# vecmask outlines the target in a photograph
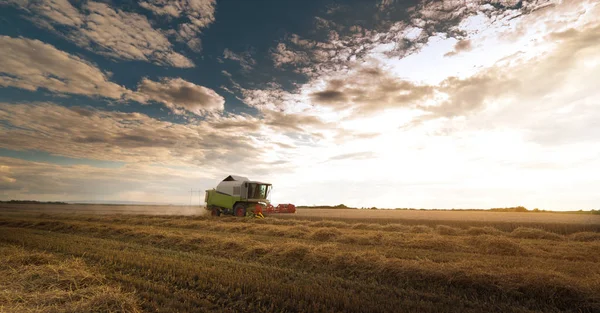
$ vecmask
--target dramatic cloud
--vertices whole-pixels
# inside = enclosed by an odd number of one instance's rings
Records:
[[[303,144],[306,140],[297,129],[288,125],[280,126],[272,118],[265,121],[246,115],[208,116],[204,122],[181,124],[160,121],[140,113],[126,113],[111,111],[102,111],[85,107],[74,107],[68,108],[50,103],[14,104],[2,103],[0,107],[0,148],[20,151],[33,150],[70,158],[125,162],[140,164],[158,164],[196,167],[205,173],[215,171],[222,173],[224,167],[229,172],[236,172],[251,175],[265,175],[273,171],[286,172],[294,168],[287,162],[277,162],[287,158],[288,154],[284,151],[296,146],[296,142]],[[283,118],[290,123],[319,123],[310,119],[295,117]],[[281,134],[277,129],[288,129],[288,136]],[[294,133],[295,139],[289,138]],[[247,163],[253,164],[249,169]]]
[[[355,25],[356,21],[351,19],[349,24],[338,24],[329,19],[317,18],[318,22],[316,28],[325,39],[321,37],[317,40],[303,37],[297,34],[291,34],[285,38],[285,54],[274,54],[275,65],[277,58],[287,60],[286,55],[300,55],[303,61],[308,57],[311,62],[298,62],[294,68],[295,71],[303,73],[311,78],[319,78],[325,74],[345,71],[355,63],[359,63],[374,57],[387,60],[401,59],[417,53],[437,36],[443,36],[458,41],[457,51],[468,51],[472,45],[468,38],[469,34],[487,25],[478,25],[477,19],[481,17],[507,24],[513,19],[529,14],[547,6],[552,0],[514,1],[494,1],[492,5],[487,1],[472,1],[468,2],[447,0],[449,1],[422,1],[415,5],[402,1],[382,1],[377,4],[374,14],[378,17],[368,26]],[[273,51],[281,50],[282,46],[276,46]]]
[[[223,58],[228,59],[239,62],[241,67],[246,71],[250,70],[256,65],[256,61],[252,58],[252,53],[249,51],[247,51],[237,54],[232,51],[228,49],[225,49],[223,53]]]
[[[484,70],[474,76],[464,79],[460,79],[453,77],[446,79],[438,89],[449,97],[446,101],[440,101],[438,106],[426,108],[436,116],[448,117],[459,116],[484,107],[486,102],[490,103],[502,99],[520,102],[540,101],[564,89],[568,82],[578,81],[586,76],[589,80],[600,79],[600,75],[594,75],[593,69],[598,68],[597,60],[600,56],[597,52],[600,47],[600,25],[577,30],[571,29],[561,32],[550,33],[547,38],[556,42],[557,47],[543,55],[530,59],[521,60],[517,54],[500,62],[495,66]],[[581,85],[573,88],[583,95],[592,91],[583,81]],[[547,100],[547,108],[553,101]]]
[[[184,42],[195,52],[200,52],[202,47],[200,39],[198,37],[202,30],[210,25],[215,19],[214,15],[215,11],[215,0],[152,0],[148,1],[143,1],[138,4],[143,7],[151,11],[155,14],[180,19],[185,17],[188,21],[180,24],[177,31],[168,32],[176,35],[177,41]]]
[[[420,86],[410,82],[392,76],[384,72],[377,68],[360,68],[347,74],[345,78],[341,77],[328,80],[326,89],[311,94],[313,101],[324,106],[331,106],[339,110],[350,108],[354,108],[359,114],[371,113],[382,110],[386,108],[401,107],[409,107],[414,106],[433,95],[434,88],[430,86]]]
[[[66,107],[43,102],[0,104],[0,148],[19,151],[36,150],[65,157],[124,162],[112,175],[89,167],[58,167],[1,159],[0,186],[12,194],[29,195],[23,188],[45,190],[52,196],[63,190],[74,193],[84,180],[79,175],[94,175],[111,182],[122,175],[132,191],[148,194],[160,187],[152,166],[161,174],[173,169],[173,176],[165,174],[167,183],[179,186],[190,184],[183,177],[186,170],[195,180],[200,172],[215,178],[225,170],[258,179],[264,178],[277,186],[276,195],[287,202],[332,204],[344,197],[350,205],[389,206],[404,198],[402,206],[436,207],[478,207],[512,205],[572,208],[574,198],[586,205],[597,203],[600,136],[597,83],[600,79],[600,7],[596,1],[421,1],[415,6],[406,1],[382,0],[357,6],[331,5],[324,17],[312,17],[313,29],[293,28],[297,34],[284,34],[280,41],[265,46],[240,40],[236,47],[256,45],[257,50],[224,50],[222,54],[202,59],[215,79],[214,85],[231,94],[226,112],[223,96],[193,80],[195,70],[185,70],[185,78],[153,78],[171,75],[140,68],[149,78],[128,78],[115,71],[115,77],[129,84],[128,89],[109,82],[110,74],[100,71],[97,66],[35,40],[1,37],[1,55],[23,55],[0,59],[0,85],[33,90],[44,87],[53,92],[160,103],[184,117],[167,122],[172,116],[150,117],[144,114],[103,111],[86,107]],[[138,8],[154,18],[150,23],[144,16],[93,2],[77,4],[56,0],[52,2],[28,2],[27,9],[39,16],[35,21],[88,49],[95,49],[108,57],[168,64],[158,52],[173,51],[171,44],[155,45],[163,38],[182,41],[199,50],[198,36],[214,19],[214,1],[183,1],[143,0]],[[109,22],[126,29],[130,22],[140,37],[131,38],[129,28],[121,35],[104,26]],[[51,175],[67,177],[61,186],[44,186]],[[116,194],[119,188],[95,180],[92,184]],[[33,174],[25,175],[27,165],[43,174],[36,185]],[[172,23],[172,31],[157,28],[163,22]],[[261,72],[247,75],[260,64]],[[150,181],[156,188],[148,188],[142,180]],[[239,62],[242,71],[230,69]],[[140,46],[133,40],[150,41]],[[367,200],[359,194],[373,194]]]
[[[13,87],[34,91],[40,89],[46,89],[52,92],[90,96],[124,100],[133,100],[143,103],[153,100],[162,103],[176,113],[181,113],[185,110],[199,115],[209,112],[218,112],[224,109],[224,98],[211,89],[191,83],[180,78],[165,78],[157,82],[147,79],[142,79],[138,85],[137,93],[109,81],[108,75],[100,70],[93,64],[55,48],[38,40],[0,36],[0,52],[4,57],[0,59],[0,86]]]
[[[182,109],[196,114],[201,115],[207,112],[218,111],[223,111],[225,100],[213,90],[202,86],[197,85],[179,78],[164,78],[160,81],[156,82],[145,78],[138,85],[138,93],[149,100],[152,100],[164,103],[168,107],[176,113],[182,113]]]
[[[276,88],[265,88],[258,90],[242,90],[245,103],[263,110],[298,111],[297,107],[309,103],[321,113],[327,109],[337,112],[339,119],[348,118],[347,112],[352,111],[354,116],[377,113],[387,109],[404,108],[425,113],[426,118],[442,118],[460,116],[481,110],[491,101],[511,99],[520,93],[529,93],[524,87],[527,83],[513,72],[523,69],[521,76],[530,76],[531,69],[525,65],[517,67],[506,62],[494,64],[495,58],[504,60],[512,54],[507,48],[506,37],[519,38],[517,34],[508,33],[513,29],[522,33],[525,25],[533,25],[536,31],[546,25],[547,31],[575,21],[579,15],[568,13],[556,24],[548,24],[543,21],[557,19],[553,14],[559,10],[541,10],[550,7],[548,1],[498,1],[494,7],[483,1],[475,1],[466,7],[452,1],[427,1],[411,10],[411,20],[391,23],[387,31],[352,27],[352,33],[342,36],[330,35],[327,42],[309,40],[294,34],[287,37],[288,44],[281,43],[272,51],[275,65],[294,64],[294,70],[306,74],[308,81],[287,92]],[[422,64],[423,69],[408,65],[408,54],[412,56],[422,49],[429,49],[423,55],[451,56],[460,53],[471,53],[476,46],[471,37],[487,29],[491,30],[480,35],[478,40],[505,40],[497,43],[503,47],[490,56],[491,63],[477,71],[467,57],[461,68],[473,74],[467,75],[450,71],[447,59],[436,57],[435,62],[441,66]],[[577,4],[564,4],[564,12],[580,12],[587,1],[581,1]],[[440,54],[440,44],[435,45],[434,38],[443,43],[452,42],[454,46],[450,53]],[[435,72],[441,79],[430,79],[431,83],[421,81],[420,70],[424,73]],[[379,6],[388,8],[396,5],[395,1],[383,1]],[[536,84],[542,85],[549,80],[540,75]],[[485,55],[479,51],[475,51],[478,61]],[[540,65],[553,63],[540,57]],[[429,58],[415,61],[421,63],[432,62]],[[572,63],[563,61],[555,64],[564,64],[565,69]],[[548,71],[543,74],[552,77],[552,72]],[[302,55],[298,62],[295,55]]]
[[[146,162],[172,164],[215,166],[231,163],[231,167],[237,162],[250,158],[255,158],[261,155],[260,149],[252,144],[251,135],[244,131],[231,133],[227,128],[213,128],[207,123],[183,125],[160,121],[139,113],[108,112],[85,108],[68,108],[48,103],[34,104],[0,104],[0,147],[15,150],[38,150],[66,157],[129,162]]]
[[[92,1],[83,3],[81,10],[74,7],[66,0],[48,0],[46,1],[25,1],[17,3],[13,1],[8,3],[18,4],[22,9],[32,11],[35,15],[29,18],[41,26],[51,29],[80,46],[96,53],[119,59],[145,61],[163,65],[186,68],[193,67],[194,63],[184,56],[174,51],[172,45],[162,31],[154,29],[145,16],[112,8],[106,4]]]
[[[46,44],[38,40],[0,36],[0,86],[20,88],[33,91],[42,88],[55,92],[96,96],[118,99],[128,92],[125,88],[109,81],[107,75],[92,64],[77,57],[56,49],[53,45]]]

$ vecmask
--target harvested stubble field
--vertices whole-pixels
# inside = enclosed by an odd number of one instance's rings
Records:
[[[418,218],[327,219],[323,216],[305,216],[301,213],[284,218],[280,216],[261,219],[183,215],[150,215],[71,213],[43,213],[11,207],[0,210],[0,312],[371,312],[600,312],[600,234],[594,221],[578,222],[565,215],[565,220],[526,221],[524,226],[513,220],[466,220]]]

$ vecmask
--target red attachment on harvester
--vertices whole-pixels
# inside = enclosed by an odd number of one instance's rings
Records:
[[[296,209],[295,205],[291,204],[279,204],[277,207],[280,213],[296,213]]]
[[[260,214],[258,213],[262,214],[263,213],[262,206],[258,204],[255,205],[255,209],[254,213],[256,214]]]
[[[274,207],[273,205],[269,203],[264,209],[264,213],[274,213]]]
[[[291,204],[279,204],[278,206],[274,207],[274,206],[270,204],[265,208],[264,212],[267,213],[296,213],[296,209],[295,205]]]

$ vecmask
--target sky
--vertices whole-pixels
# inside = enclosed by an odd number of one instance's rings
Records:
[[[600,1],[584,0],[490,0],[486,1],[340,0],[142,0],[136,1],[0,0],[0,200],[23,199],[54,201],[130,201],[190,204],[190,190],[204,192],[232,173],[274,184],[271,200],[275,203],[395,208],[484,208],[518,206],[554,210],[600,209]]]

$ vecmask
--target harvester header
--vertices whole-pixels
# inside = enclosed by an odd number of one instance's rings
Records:
[[[258,217],[263,218],[263,212],[268,213],[295,213],[295,206],[290,204],[280,205],[276,207],[272,206],[269,199],[272,188],[272,184],[258,181],[252,181],[245,177],[233,175],[229,175],[224,179],[213,189],[207,190],[205,195],[206,209],[210,211],[212,216],[228,215]]]

